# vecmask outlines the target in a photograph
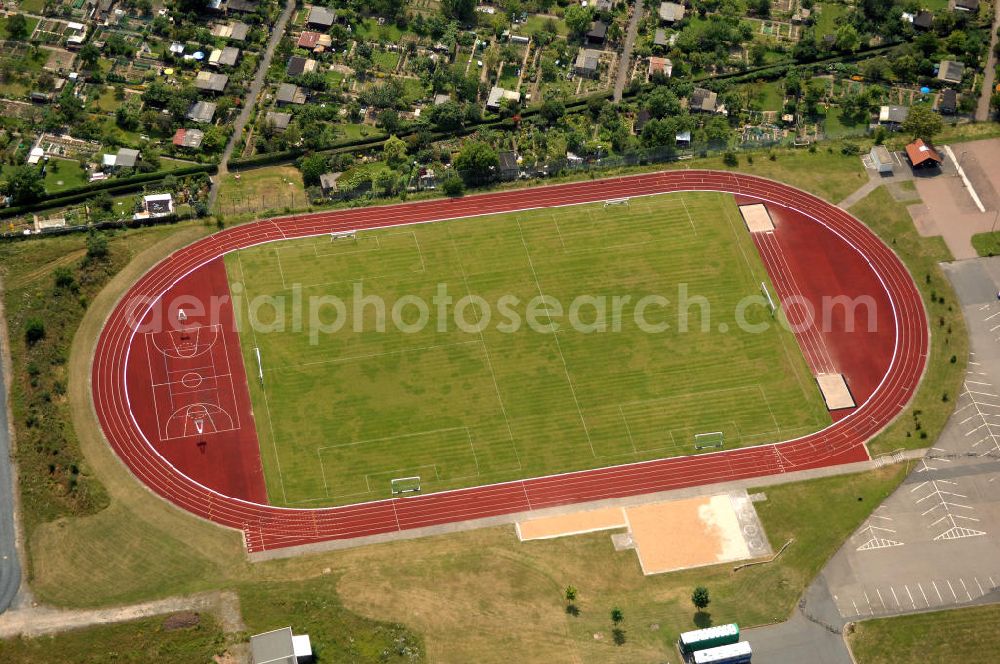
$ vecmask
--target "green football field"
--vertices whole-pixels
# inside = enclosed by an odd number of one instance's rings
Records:
[[[635,199],[627,206],[582,205],[361,232],[352,238],[321,237],[272,243],[226,255],[270,501],[281,506],[315,506],[345,504],[389,497],[393,478],[418,476],[423,493],[663,457],[694,454],[696,433],[723,432],[726,448],[773,442],[820,429],[831,421],[793,335],[776,323],[765,305],[752,301],[743,311],[746,322],[766,324],[764,331],[749,331],[737,326],[739,301],[760,294],[761,281],[774,291],[730,194],[686,193]]]

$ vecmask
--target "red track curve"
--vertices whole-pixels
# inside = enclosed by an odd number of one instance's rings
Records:
[[[92,370],[92,391],[98,419],[111,446],[135,476],[157,494],[189,512],[219,524],[242,530],[250,552],[329,540],[351,538],[574,503],[768,475],[868,459],[864,443],[890,423],[909,402],[922,375],[929,347],[929,327],[920,294],[899,258],[864,225],[844,211],[808,193],[777,182],[753,176],[721,172],[689,170],[649,174],[391,206],[332,211],[260,222],[229,228],[179,250],[160,262],[131,287],[111,312],[96,345]],[[452,491],[331,508],[296,509],[257,504],[222,495],[184,476],[153,449],[132,417],[126,392],[125,369],[133,334],[132,324],[161,294],[195,268],[230,251],[266,242],[346,230],[365,229],[677,191],[710,191],[740,194],[796,209],[832,230],[863,256],[882,282],[892,305],[897,337],[888,371],[871,397],[851,414],[819,432],[786,442],[696,456],[662,459]]]

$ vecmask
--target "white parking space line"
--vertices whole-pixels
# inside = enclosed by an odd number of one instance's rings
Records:
[[[905,590],[906,588],[907,596],[908,594],[913,609],[917,609],[916,604],[912,595],[908,587],[908,585],[904,585]]]
[[[852,598],[852,604],[854,608],[854,615],[856,615],[860,616],[861,614],[855,601]]]
[[[923,597],[925,603],[929,608],[930,604],[930,603],[924,590],[921,585],[918,581],[918,587]]]
[[[982,596],[986,594],[982,586],[977,577],[974,577],[974,581],[975,580],[978,587],[979,588],[980,596]]]
[[[957,601],[957,595],[950,581],[951,580],[946,580],[946,581],[948,585],[949,589],[953,595],[954,600]]]
[[[972,599],[971,593],[969,593],[968,589],[964,580],[965,579],[958,579],[961,581],[963,588],[965,591],[969,601],[973,600]]]
[[[936,582],[932,580],[932,586],[933,586],[938,598],[939,603],[944,603],[944,601],[937,586],[936,587]]]
[[[887,607],[879,589],[877,588],[876,587],[876,592],[878,596],[880,603],[882,604],[883,610],[887,610]]]
[[[869,609],[870,615],[874,615],[874,610],[872,606],[871,601],[868,595],[867,591],[863,591],[864,596]]]
[[[894,589],[891,585],[890,590],[893,596],[893,598],[897,606],[897,608],[901,608],[901,605]]]

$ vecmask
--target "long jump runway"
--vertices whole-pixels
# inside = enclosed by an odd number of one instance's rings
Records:
[[[594,500],[621,497],[867,460],[866,442],[890,423],[910,401],[925,367],[929,343],[929,325],[918,289],[897,256],[858,220],[837,207],[793,187],[759,177],[724,172],[689,170],[639,175],[424,202],[328,212],[266,220],[226,229],[180,250],[163,260],[133,285],[112,311],[95,347],[91,388],[98,420],[113,449],[141,482],[165,499],[202,518],[242,531],[249,552],[385,533]],[[215,295],[225,275],[219,258],[228,252],[276,240],[615,199],[682,191],[726,192],[764,203],[774,212],[788,211],[812,220],[840,238],[861,259],[852,262],[868,272],[858,279],[874,278],[890,306],[895,335],[879,364],[886,367],[882,375],[864,379],[873,385],[866,399],[821,431],[781,443],[693,456],[649,461],[451,491],[330,508],[296,509],[265,505],[258,490],[247,490],[252,499],[225,494],[179,470],[161,450],[163,441],[149,441],[138,421],[150,421],[149,404],[136,403],[129,393],[129,353],[142,353],[147,340],[137,326],[149,315],[151,305],[195,271],[214,266],[212,279],[199,280],[205,298]],[[214,379],[215,394],[228,394],[228,380],[236,386],[236,396],[225,396],[220,403],[249,407],[245,370],[240,362],[230,362],[226,373],[216,364],[206,376]],[[183,419],[207,421],[221,430],[223,418],[205,418],[204,408],[184,411],[167,424],[182,435],[193,434]],[[233,349],[240,347],[237,334],[229,329],[223,343]],[[789,278],[764,261],[776,285]],[[255,437],[247,410],[240,435]]]

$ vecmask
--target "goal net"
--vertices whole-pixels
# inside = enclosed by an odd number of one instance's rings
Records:
[[[421,486],[420,476],[411,476],[413,477],[394,478],[390,480],[391,486],[391,492],[393,496],[419,493]]]
[[[622,205],[629,208],[629,198],[620,198],[618,199],[609,199],[604,202],[604,207],[606,208],[610,206]]]
[[[695,434],[694,439],[695,450],[712,449],[720,449],[724,447],[724,433],[720,431],[718,432],[708,432]]]

